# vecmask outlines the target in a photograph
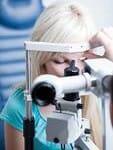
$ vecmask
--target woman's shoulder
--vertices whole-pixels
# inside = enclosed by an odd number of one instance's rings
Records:
[[[22,93],[24,93],[22,89],[16,89],[16,91],[15,89],[9,97],[3,109],[2,110],[1,115],[0,113],[0,118],[17,129],[20,130],[22,130],[22,120],[24,113],[23,115],[24,109],[22,107],[24,106],[22,106],[24,102],[22,101],[24,101],[23,98],[24,100],[23,96],[24,94]]]
[[[21,107],[22,107],[23,104],[24,106],[24,90],[19,88],[14,90],[13,91],[9,97],[6,103],[5,108],[7,106],[9,109],[11,106],[11,109],[16,109],[16,110]]]
[[[15,88],[9,97],[8,101],[10,99],[16,99],[14,100],[19,99],[21,98],[24,99],[24,89],[20,88],[16,89]]]
[[[24,97],[24,90],[20,88],[16,89],[15,89],[9,97],[0,115],[0,118],[6,122],[10,124],[16,128],[20,130],[24,129],[23,128],[23,120],[26,114],[25,115],[26,111],[26,105]],[[37,122],[39,118],[39,116],[38,118],[39,112],[38,108],[34,103],[32,108],[33,116],[35,117],[36,121]]]

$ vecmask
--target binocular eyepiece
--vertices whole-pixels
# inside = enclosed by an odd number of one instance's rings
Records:
[[[61,93],[62,86],[58,78],[59,77],[54,76],[54,77],[50,75],[44,77],[44,74],[42,78],[40,76],[40,79],[36,79],[34,83],[33,84],[31,91],[32,98],[36,104],[41,105],[39,106],[43,106],[51,104],[55,104],[56,100],[54,99],[60,95],[61,96],[62,91]],[[72,60],[69,67],[65,68],[64,71],[64,76],[75,76],[79,74],[79,69],[75,66],[75,62],[76,61]],[[64,97],[65,100],[70,101],[74,101],[76,97],[78,100],[79,94],[78,96],[78,92],[74,92],[74,93],[65,94]],[[66,84],[65,86],[67,86]],[[58,91],[58,95],[57,93]]]
[[[54,104],[55,100],[56,93],[55,89],[52,85],[52,84],[45,82],[41,82],[37,84],[34,84],[31,90],[31,95],[34,102],[40,106],[45,106],[50,104]]]

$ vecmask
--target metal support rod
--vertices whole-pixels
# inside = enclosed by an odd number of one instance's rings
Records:
[[[26,97],[26,117],[30,119],[32,118],[32,101],[30,93],[31,83],[31,62],[30,53],[27,49],[26,52],[26,93],[25,91]]]
[[[103,95],[101,99],[102,103],[102,112],[103,126],[103,142],[102,140],[103,144],[103,150],[107,150],[107,149],[106,141],[107,143],[106,139],[107,141],[106,134],[106,125],[107,121],[106,123],[107,118],[106,114],[107,110],[106,111],[107,107],[105,106],[109,106],[107,104],[110,99],[110,97],[108,93],[106,93],[105,95],[104,93],[104,97]]]
[[[26,89],[24,95],[25,99],[25,103],[26,115],[23,121],[23,128],[24,144],[25,142],[24,147],[24,149],[27,150],[33,150],[34,148],[34,132],[35,134],[34,129],[35,121],[33,116],[32,115],[32,100],[30,92],[31,84],[31,62],[30,53],[27,49],[26,52]]]

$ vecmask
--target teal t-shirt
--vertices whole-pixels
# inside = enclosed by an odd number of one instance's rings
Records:
[[[5,121],[5,122],[9,124],[16,129],[22,132],[23,132],[23,119],[25,116],[25,108],[24,91],[21,89],[17,89],[9,98],[5,106],[0,115],[0,118]],[[47,123],[46,120],[40,112],[39,107],[35,104],[33,103],[32,107],[32,111],[35,121],[35,129],[34,146],[34,150],[61,150],[61,148],[60,144],[56,144],[48,141],[46,139],[46,127]],[[66,150],[72,150],[71,146],[66,144],[65,149]]]

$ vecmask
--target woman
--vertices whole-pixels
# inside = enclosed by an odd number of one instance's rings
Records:
[[[34,29],[32,36],[32,41],[38,41],[58,43],[74,43],[81,42],[85,41],[90,42],[90,41],[97,44],[97,42],[104,44],[106,42],[102,41],[103,37],[98,36],[96,29],[90,16],[86,9],[77,3],[73,0],[70,0],[65,3],[59,3],[52,6],[44,10],[37,22]],[[23,132],[23,118],[25,115],[25,109],[24,92],[25,86],[21,86],[13,92],[3,110],[0,117],[5,121],[5,136],[6,150],[24,150],[24,140],[22,130]],[[71,54],[63,53],[41,52],[36,52],[32,53],[31,57],[32,65],[32,81],[39,75],[47,73],[52,74],[59,76],[63,76],[65,67],[69,66],[71,59],[76,60],[76,64],[81,71],[83,68],[83,63],[81,60],[82,57],[93,58],[98,57],[91,52],[92,51],[88,51],[84,53],[69,53]],[[56,144],[46,141],[46,123],[47,125],[46,119],[47,115],[53,110],[54,110],[54,106],[51,105],[39,108],[36,104],[34,104],[32,109],[35,120],[35,135],[34,144],[35,150],[60,150],[60,145]],[[90,121],[92,132],[92,138],[94,143],[102,150],[102,139],[101,124],[101,120],[99,116],[99,112],[97,104],[96,97],[92,95],[88,96],[84,96],[82,97],[84,105],[83,116],[89,119]],[[70,150],[71,149],[70,145],[66,145],[66,150]],[[94,38],[91,37],[96,34]],[[109,54],[106,55],[109,57]],[[102,30],[102,34],[104,34]],[[104,48],[108,49],[107,47]]]

